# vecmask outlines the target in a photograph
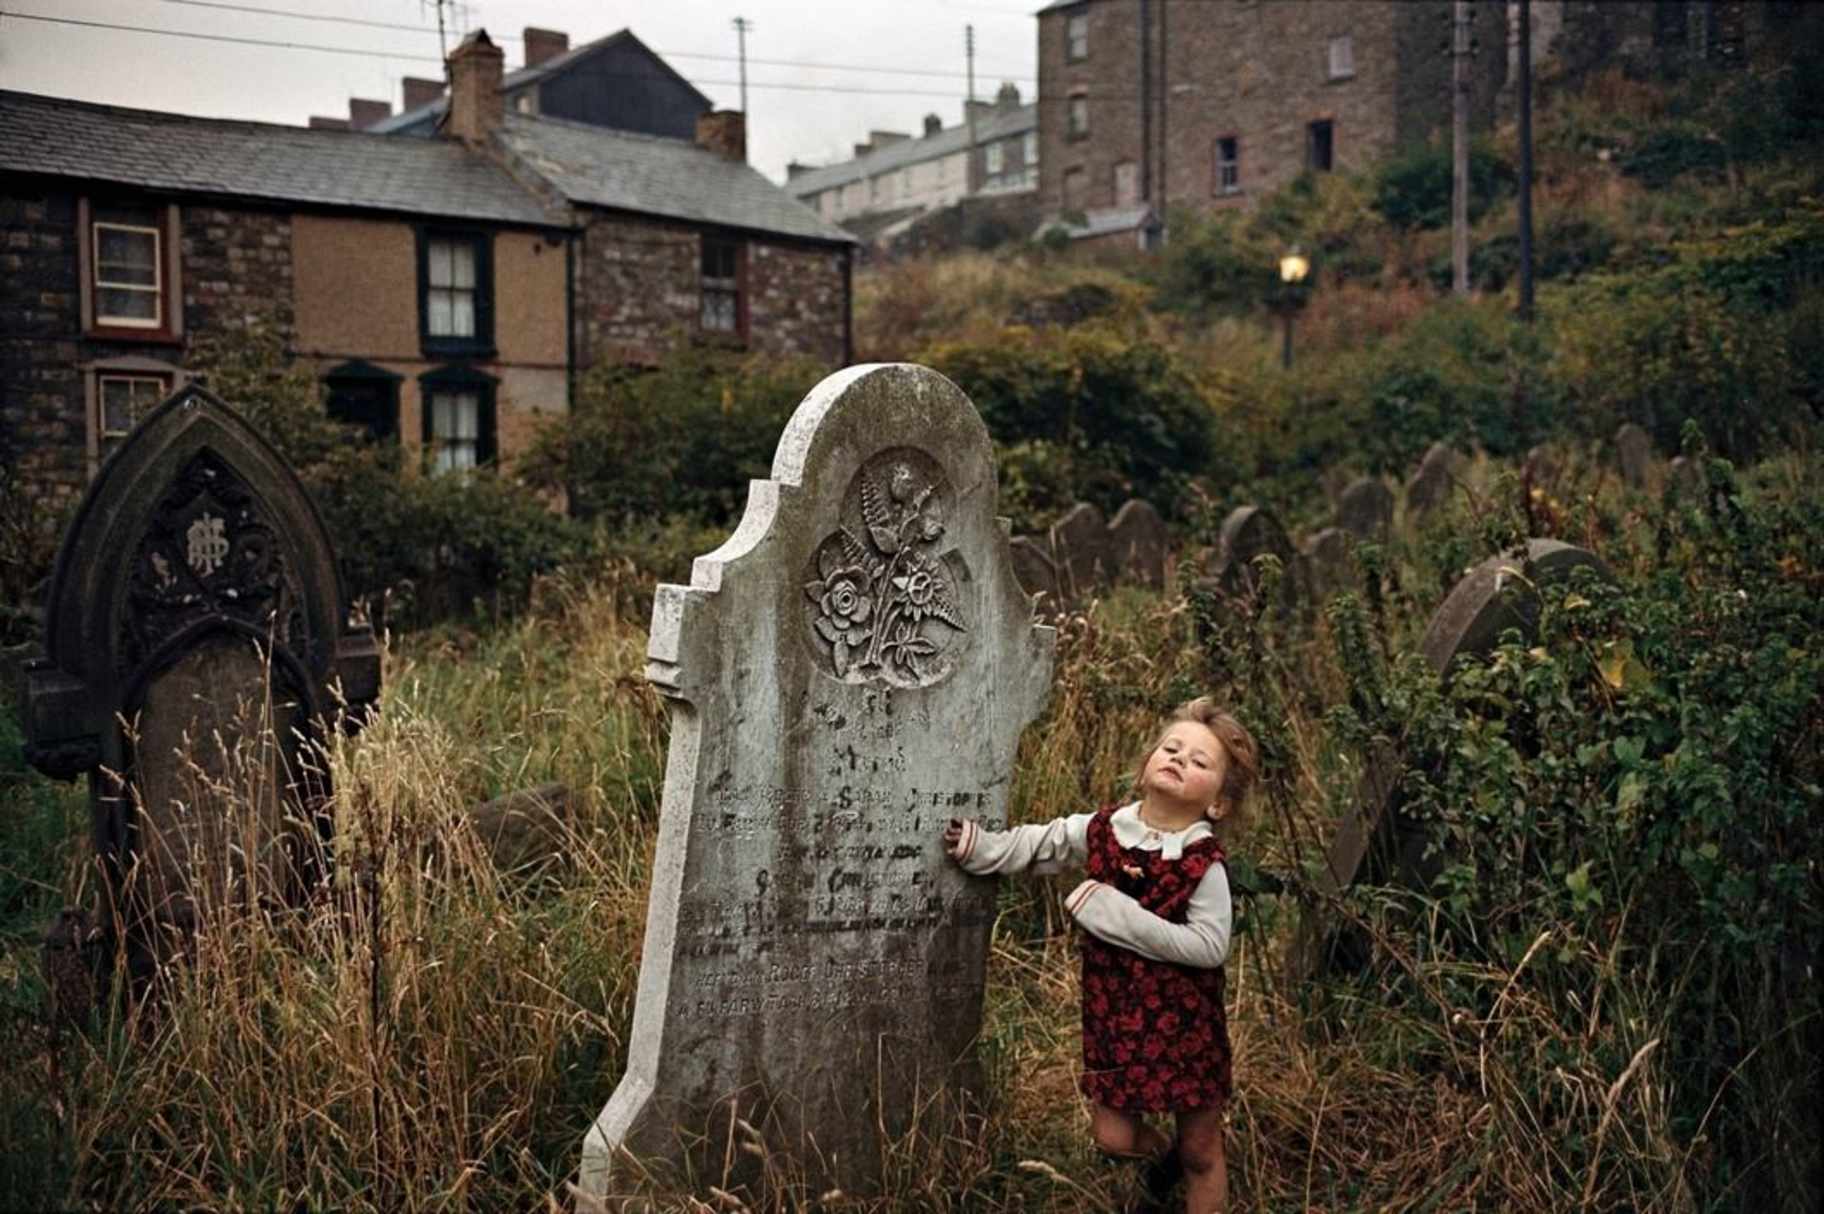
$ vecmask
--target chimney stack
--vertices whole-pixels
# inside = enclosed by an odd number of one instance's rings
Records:
[[[788,182],[810,171],[814,166],[804,164],[791,160],[786,167]]]
[[[346,131],[351,129],[349,119],[321,116],[311,116],[308,120],[308,129],[317,130],[337,130]]]
[[[997,93],[995,105],[997,109],[1011,109],[1019,107],[1021,99],[1020,91],[1014,83],[1009,81],[1002,84]]]
[[[444,94],[444,83],[440,80],[433,80],[408,76],[403,79],[403,99],[402,112],[414,110],[435,102]]]
[[[569,48],[568,33],[528,26],[523,28],[524,66],[529,67],[536,66],[567,52]]]
[[[352,130],[364,130],[392,115],[391,106],[389,102],[368,99],[349,98],[349,124]]]
[[[695,143],[729,160],[746,163],[745,113],[741,111],[711,111],[697,118]]]
[[[472,144],[485,143],[503,121],[503,99],[501,89],[504,55],[482,29],[466,37],[449,57],[450,105],[445,120],[445,133]]]
[[[923,133],[926,138],[940,133],[942,129],[942,120],[938,114],[930,113],[925,116],[923,124]]]

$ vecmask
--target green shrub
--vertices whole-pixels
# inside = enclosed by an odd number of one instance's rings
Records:
[[[979,408],[1003,460],[1003,479],[1041,487],[1035,500],[1053,501],[1068,488],[1071,499],[1089,501],[1107,514],[1130,497],[1143,497],[1168,517],[1181,514],[1192,478],[1215,472],[1214,416],[1190,370],[1161,342],[1104,324],[1092,323],[1065,330],[1031,330],[1017,327],[926,348],[916,358],[952,378]]]
[[[531,484],[568,491],[572,513],[580,519],[613,522],[677,515],[710,524],[732,524],[745,506],[748,480],[768,476],[778,439],[797,404],[822,375],[820,365],[808,359],[783,358],[686,345],[654,369],[600,366],[581,377],[568,427],[546,430],[520,468]]]
[[[334,544],[346,595],[371,600],[379,623],[422,623],[480,606],[496,614],[522,607],[535,577],[588,554],[588,534],[556,513],[530,489],[488,467],[466,475],[433,476],[404,466],[400,448],[359,441],[359,432],[330,420],[324,409],[319,385],[306,370],[290,361],[277,326],[257,320],[241,328],[210,332],[197,341],[191,359],[201,382],[240,411],[290,463],[315,502]]]
[[[1408,148],[1382,164],[1375,176],[1373,209],[1392,226],[1408,231],[1440,228],[1450,223],[1453,186],[1452,156],[1449,148],[1435,143]],[[1480,141],[1472,146],[1469,159],[1470,193],[1468,209],[1471,223],[1482,217],[1495,202],[1513,192],[1517,181],[1512,166],[1489,146]]]

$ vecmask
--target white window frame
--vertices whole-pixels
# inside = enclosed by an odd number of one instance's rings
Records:
[[[1022,140],[1022,146],[1023,166],[1028,169],[1036,168],[1039,158],[1039,137],[1036,129],[1024,133]]]
[[[1355,74],[1355,67],[1353,55],[1353,39],[1351,34],[1335,35],[1329,39],[1327,55],[1327,78],[1332,81],[1353,78]]]
[[[1090,123],[1088,96],[1083,94],[1073,94],[1067,100],[1067,121],[1066,134],[1068,138],[1077,139],[1088,137]]]
[[[95,299],[96,324],[111,327],[157,330],[164,328],[164,249],[163,234],[160,227],[98,220],[92,223],[90,231],[94,247],[94,277],[92,285]],[[104,280],[101,259],[101,234],[104,230],[147,235],[151,237],[153,282],[150,286],[139,283],[111,282]],[[126,291],[136,293],[150,293],[154,302],[153,316],[149,318],[111,315],[102,311],[102,299],[106,291]]]
[[[122,356],[97,360],[80,365],[85,399],[86,460],[89,479],[93,479],[100,469],[108,440],[125,436],[104,432],[103,381],[111,379],[158,380],[162,385],[161,399],[186,386],[190,377],[184,369],[164,360],[140,356]]]
[[[990,175],[999,175],[1005,169],[1005,150],[1003,145],[999,140],[988,144],[985,149],[985,172]]]
[[[473,237],[430,235],[428,241],[426,273],[426,337],[456,341],[473,341],[478,339],[481,306],[480,255]],[[447,246],[450,252],[451,282],[443,283],[436,282],[437,252],[438,246]],[[458,296],[466,296],[468,327],[466,332],[459,331],[455,323]],[[458,252],[467,256],[469,282],[464,286],[456,281],[456,260]],[[441,295],[448,302],[447,329],[441,332],[437,325],[437,301]]]
[[[428,390],[425,406],[430,412],[432,441],[431,470],[433,475],[471,472],[480,465],[480,451],[482,402],[480,389],[472,386],[440,385]],[[443,420],[439,405],[454,406],[456,413],[452,420],[460,423],[460,408],[465,402],[471,407],[470,433],[449,433],[451,427],[441,424]],[[466,452],[466,463],[457,457]]]
[[[1083,62],[1089,55],[1089,13],[1085,10],[1068,14],[1065,18],[1065,57],[1067,63]]]

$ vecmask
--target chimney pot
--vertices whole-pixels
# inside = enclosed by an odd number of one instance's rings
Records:
[[[445,132],[470,144],[485,143],[503,121],[504,102],[501,89],[504,55],[482,29],[465,38],[448,58],[451,100],[445,120]]]
[[[392,115],[390,102],[367,99],[349,98],[349,126],[355,130],[364,130]]]
[[[923,124],[923,134],[927,137],[940,133],[942,129],[942,120],[938,114],[930,113],[925,116]]]
[[[414,110],[433,103],[444,94],[444,81],[409,77],[403,79],[403,99],[402,112]]]
[[[569,51],[569,35],[565,32],[528,26],[523,28],[523,39],[525,66],[530,67],[538,65]]]
[[[745,163],[747,158],[745,130],[745,114],[741,111],[711,111],[697,117],[695,143],[729,160]]]
[[[1021,98],[1019,88],[1011,81],[1002,83],[998,91],[995,104],[997,108],[1002,109],[1018,108]]]

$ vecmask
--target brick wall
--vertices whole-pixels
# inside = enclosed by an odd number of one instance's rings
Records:
[[[846,317],[844,252],[823,247],[755,243],[749,247],[749,345],[756,350],[812,356],[835,368],[845,360]]]
[[[656,361],[668,349],[701,333],[701,231],[691,226],[600,215],[587,224],[579,260],[576,306],[581,362]],[[826,247],[784,244],[748,239],[745,283],[749,348],[769,352],[811,355],[836,365],[844,356],[846,310],[842,252]]]
[[[1082,170],[1082,210],[1116,206],[1116,166],[1131,162],[1142,198],[1158,209],[1183,204],[1201,207],[1248,205],[1305,170],[1310,123],[1331,122],[1335,169],[1362,170],[1403,141],[1421,139],[1450,122],[1449,57],[1439,47],[1449,39],[1449,0],[1088,0],[1080,7],[1048,11],[1039,18],[1041,200],[1052,211],[1062,208],[1065,173]],[[1504,0],[1480,0],[1475,28],[1480,52],[1472,64],[1474,125],[1485,130],[1493,121],[1495,101],[1506,71]],[[1220,194],[1216,173],[1217,140],[1237,140],[1240,194]],[[1066,23],[1073,13],[1089,18],[1089,55],[1076,63],[1066,59]],[[1072,140],[1067,133],[1069,98],[1080,91],[1088,98],[1089,136]],[[1329,71],[1330,42],[1341,35],[1350,38],[1354,71],[1337,77]],[[1142,44],[1148,51],[1150,80],[1142,99]]]
[[[248,316],[274,317],[289,333],[292,317],[290,220],[283,213],[180,207],[180,242],[185,323],[183,342],[102,340],[85,336],[81,320],[78,233],[78,192],[14,179],[0,193],[0,400],[0,458],[14,459],[27,482],[55,505],[80,497],[88,482],[88,403],[82,366],[101,360],[134,357],[184,365],[191,340],[218,327],[243,324]]]
[[[83,394],[76,369],[80,323],[76,251],[76,200],[73,194],[16,187],[0,199],[0,328],[0,459],[13,460],[24,477],[54,498],[66,500],[79,494],[87,478],[84,466],[85,423]]]
[[[285,213],[184,206],[182,210],[182,243],[186,326],[192,334],[218,328],[237,328],[255,319],[278,325],[289,343],[295,332],[291,220]]]

